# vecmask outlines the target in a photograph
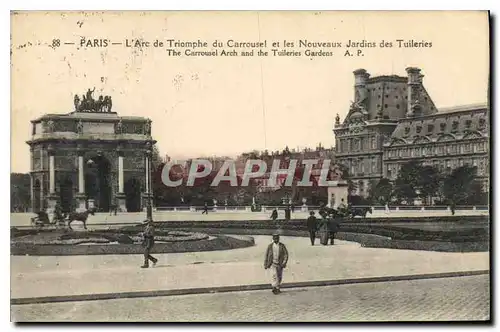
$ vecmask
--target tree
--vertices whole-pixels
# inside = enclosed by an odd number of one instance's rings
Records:
[[[483,186],[481,182],[477,180],[474,180],[471,186],[471,189],[470,194],[468,198],[468,204],[473,205],[488,205],[489,203],[489,197],[488,193],[483,190]]]
[[[164,164],[164,161],[160,153],[159,149],[157,145],[154,145],[153,144],[151,160],[152,168],[154,171],[159,165]]]
[[[424,200],[427,204],[430,204],[430,199],[436,196],[440,188],[442,177],[439,171],[436,167],[428,165],[429,166],[422,166],[420,169],[420,174],[417,182],[418,182],[417,188],[420,192],[420,195]]]
[[[467,204],[477,193],[478,186],[476,181],[477,167],[473,166],[465,165],[455,169],[447,176],[445,178],[443,182],[443,194],[446,200],[452,205],[460,205]]]
[[[391,200],[393,196],[393,186],[390,180],[386,178],[383,178],[378,181],[370,181],[369,195],[373,202],[384,204],[388,204]]]
[[[23,211],[27,211],[30,207],[31,198],[30,191],[31,182],[29,174],[17,173],[11,173],[11,212]]]
[[[416,197],[418,197],[417,191],[422,180],[420,180],[422,167],[420,162],[412,160],[402,165],[395,182],[395,186],[394,191],[396,197],[400,201],[404,200],[408,204],[413,204]]]

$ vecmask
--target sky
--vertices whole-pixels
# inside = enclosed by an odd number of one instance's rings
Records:
[[[488,17],[485,12],[194,12],[19,12],[11,15],[11,172],[29,172],[29,147],[26,143],[31,134],[30,120],[47,113],[68,113],[73,111],[73,96],[95,86],[96,94],[111,95],[113,99],[113,110],[124,116],[132,115],[148,117],[153,121],[152,132],[161,153],[177,159],[213,155],[235,155],[255,149],[282,150],[285,146],[296,147],[334,146],[333,126],[336,114],[344,118],[354,97],[354,69],[365,68],[372,76],[393,74],[405,76],[405,68],[411,66],[420,67],[424,76],[424,85],[438,108],[467,104],[486,102],[489,66]],[[271,56],[203,57],[170,57],[165,48],[127,48],[123,44],[102,48],[67,45],[51,48],[53,39],[79,44],[81,37],[88,39],[106,39],[116,42],[141,38],[148,41],[173,39],[187,41],[226,41],[230,39],[241,41],[294,42],[305,39],[317,42],[373,41],[377,43],[399,39],[432,42],[431,48],[364,48],[362,56],[344,56],[345,48],[324,49],[335,53],[329,57],[275,57]]]

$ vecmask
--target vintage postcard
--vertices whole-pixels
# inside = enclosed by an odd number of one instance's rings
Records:
[[[51,11],[12,11],[11,16],[11,217],[10,222],[11,322],[387,322],[490,321],[490,15],[485,11]]]

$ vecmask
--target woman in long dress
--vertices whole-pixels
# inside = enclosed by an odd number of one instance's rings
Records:
[[[327,216],[326,218],[322,218],[319,228],[320,238],[320,242],[322,245],[326,245],[328,244],[329,234],[329,226],[328,228],[329,220]]]

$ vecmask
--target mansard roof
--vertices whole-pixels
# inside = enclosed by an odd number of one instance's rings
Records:
[[[391,143],[387,145],[392,145],[403,140],[411,144],[416,144],[428,142],[435,142],[450,141],[462,139],[488,137],[488,124],[489,120],[487,106],[486,104],[472,104],[440,109],[436,114],[413,118],[409,118],[400,120],[391,137]]]

